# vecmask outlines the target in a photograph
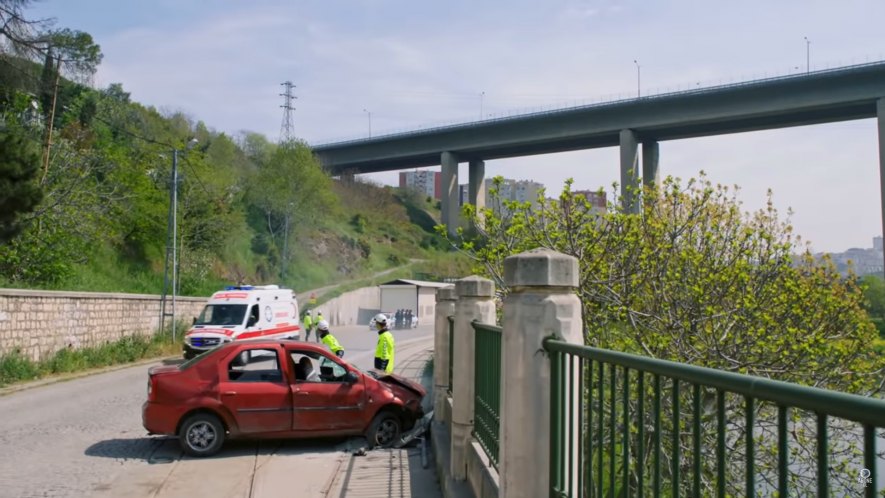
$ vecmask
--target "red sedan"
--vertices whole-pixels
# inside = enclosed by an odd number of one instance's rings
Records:
[[[421,385],[401,377],[373,371],[363,372],[332,354],[322,345],[286,340],[247,340],[228,343],[179,365],[158,366],[149,369],[148,398],[143,407],[143,424],[150,434],[177,435],[184,452],[194,456],[209,456],[220,450],[226,438],[296,438],[365,435],[372,446],[390,446],[423,415],[420,403],[426,392]]]

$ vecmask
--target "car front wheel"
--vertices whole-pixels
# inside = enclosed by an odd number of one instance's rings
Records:
[[[189,455],[197,457],[203,457],[210,456],[218,452],[222,447],[225,437],[224,427],[216,415],[205,413],[199,413],[188,417],[181,426],[179,433],[179,438],[182,449]]]
[[[399,439],[402,431],[402,424],[399,418],[394,414],[390,412],[382,412],[377,415],[370,425],[366,435],[370,447],[390,448]]]

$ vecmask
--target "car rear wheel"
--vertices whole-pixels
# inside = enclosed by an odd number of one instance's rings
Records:
[[[225,431],[223,425],[216,415],[205,413],[200,413],[189,416],[181,426],[179,433],[180,445],[186,454],[197,457],[204,457],[213,455],[221,449],[225,438]]]
[[[366,435],[370,447],[390,448],[400,438],[402,430],[402,422],[396,415],[389,411],[385,411],[378,414],[372,422]]]

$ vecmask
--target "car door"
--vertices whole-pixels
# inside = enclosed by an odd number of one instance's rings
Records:
[[[220,375],[219,391],[222,402],[234,416],[241,433],[248,434],[266,433],[290,430],[292,423],[292,399],[290,382],[281,368],[280,352],[277,348],[243,347],[222,363]]]
[[[314,362],[314,367],[319,369],[320,377],[316,380],[308,380],[296,377],[293,387],[293,431],[338,431],[345,433],[363,430],[363,420],[362,414],[365,409],[365,384],[361,373],[329,356],[313,352],[305,352],[294,349],[289,351],[296,365],[305,354]],[[349,369],[355,371],[358,378],[356,382],[345,382],[345,376]]]

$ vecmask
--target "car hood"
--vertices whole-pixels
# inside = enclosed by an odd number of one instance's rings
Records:
[[[396,374],[386,374],[378,376],[377,380],[382,383],[401,387],[412,392],[421,398],[422,398],[426,395],[426,391],[422,385],[418,383]]]

